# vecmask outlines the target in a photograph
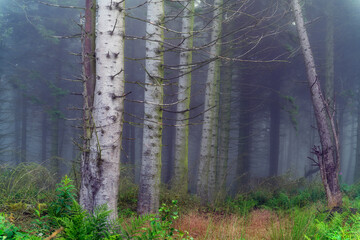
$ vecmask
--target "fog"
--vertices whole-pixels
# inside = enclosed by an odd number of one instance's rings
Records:
[[[320,145],[303,58],[292,16],[287,1],[265,1],[257,0],[241,9],[242,1],[225,1],[233,8],[224,10],[218,94],[217,157],[226,149],[225,180],[228,191],[234,193],[267,177],[284,176],[292,179],[317,177],[316,169],[310,159],[315,157],[311,152],[312,147]],[[48,5],[30,0],[0,0],[0,74],[1,78],[0,133],[0,164],[13,165],[28,162],[41,163],[59,176],[79,170],[82,140],[82,87],[81,29],[84,1],[74,0],[48,1]],[[305,18],[318,72],[328,103],[334,107],[341,146],[341,182],[350,184],[359,180],[360,152],[360,25],[360,1],[337,1],[333,14],[329,15],[325,7],[327,0],[307,1],[304,7]],[[144,86],[145,32],[146,7],[143,0],[126,0],[125,85],[125,111],[121,159],[125,175],[138,183],[142,148]],[[211,30],[211,1],[197,1],[196,7],[194,43],[189,124],[189,191],[195,193],[203,116],[206,77],[209,60],[209,42]],[[175,126],[182,123],[176,121],[177,82],[179,75],[179,52],[176,48],[181,42],[181,18],[177,17],[183,9],[175,2],[166,0],[164,71],[164,106],[162,146],[162,182],[170,183],[174,164]],[[332,46],[334,50],[334,82],[329,87],[329,50]],[[333,43],[329,42],[330,23],[333,28]],[[64,8],[49,5],[53,3],[77,8]],[[225,165],[217,161],[217,171]],[[256,16],[253,20],[239,13]]]

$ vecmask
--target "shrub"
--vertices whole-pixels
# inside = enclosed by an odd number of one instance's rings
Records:
[[[276,194],[263,205],[265,205],[273,209],[288,209],[291,207],[291,203],[289,198],[287,194],[283,192],[280,192]]]
[[[341,213],[333,212],[325,215],[323,214],[317,217],[316,222],[314,225],[314,234],[304,236],[307,239],[327,239],[331,240],[340,239],[359,239],[360,233],[360,214],[354,214],[350,211],[344,211]],[[312,236],[311,238],[308,236]]]
[[[56,195],[55,199],[52,201],[49,207],[48,212],[49,210],[49,215],[53,217],[62,217],[67,216],[71,214],[72,207],[75,201],[76,196],[75,191],[76,191],[75,187],[72,183],[72,180],[65,175],[59,184],[57,184]]]
[[[93,214],[89,214],[87,211],[83,210],[79,204],[75,200],[72,205],[71,212],[67,215],[59,218],[55,218],[60,226],[64,227],[64,230],[60,239],[73,240],[95,240],[107,238],[110,236],[108,225],[108,218],[110,212],[105,205],[95,209]]]
[[[227,209],[231,212],[237,213],[241,215],[247,215],[258,203],[257,201],[251,198],[247,199],[245,196],[241,195],[237,195],[234,199],[228,198],[226,201],[226,205]]]
[[[33,236],[25,232],[21,232],[19,228],[15,226],[7,220],[4,214],[0,213],[0,238],[2,239],[11,240],[15,239],[32,240],[39,240],[42,238],[35,236]]]
[[[34,163],[22,163],[15,167],[13,167],[4,165],[0,166],[0,204],[16,203],[21,202],[30,204],[34,204],[38,202],[47,201],[47,193],[54,185],[54,180],[50,172],[46,168],[41,165]]]
[[[120,227],[119,234],[112,236],[108,238],[113,240],[118,239],[137,239],[141,240],[156,239],[169,239],[167,240],[176,239],[192,239],[187,233],[172,227],[173,223],[178,217],[178,210],[177,201],[173,200],[171,206],[163,203],[159,211],[160,216],[154,215],[147,215],[143,216],[135,217],[131,219],[130,223],[128,223],[122,219],[120,221]]]

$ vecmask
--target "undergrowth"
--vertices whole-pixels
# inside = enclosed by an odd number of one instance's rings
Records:
[[[136,211],[138,187],[129,179],[124,179],[120,188],[119,201],[119,217],[116,221],[109,223],[108,219],[110,212],[105,206],[100,206],[92,213],[83,210],[77,201],[77,191],[72,180],[66,176],[62,180],[53,191],[54,183],[49,172],[44,168],[35,164],[23,164],[15,168],[9,167],[0,167],[0,202],[1,206],[0,221],[0,239],[43,239],[50,236],[57,239],[81,240],[104,239],[112,240],[121,239],[239,239],[316,239],[360,239],[360,216],[357,209],[360,209],[360,184],[352,185],[343,185],[342,189],[344,193],[343,206],[339,211],[327,211],[325,205],[325,195],[321,184],[317,182],[287,183],[281,183],[281,179],[272,179],[267,183],[252,190],[215,203],[203,208],[196,197],[170,190],[166,186],[162,186],[161,200],[162,204],[158,215],[137,216]],[[260,224],[259,221],[265,221],[264,225],[254,225],[265,229],[254,229],[262,231],[263,236],[250,229],[255,227],[251,224]],[[31,175],[41,173],[51,179],[47,180]],[[269,218],[253,219],[263,214]]]

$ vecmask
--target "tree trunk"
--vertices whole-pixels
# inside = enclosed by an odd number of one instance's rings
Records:
[[[333,4],[334,4],[333,0],[327,0],[326,7],[326,41],[326,62],[325,83],[325,95],[327,99],[326,99],[329,103],[333,103],[334,107],[335,106],[334,85],[334,25],[333,20],[334,8]]]
[[[85,116],[86,121],[92,120],[91,125],[87,125],[85,132],[87,138],[90,134],[89,148],[84,150],[82,162],[82,180],[80,192],[80,203],[87,210],[91,212],[98,206],[106,204],[111,211],[110,219],[117,219],[117,205],[120,169],[120,155],[123,120],[124,73],[124,1],[120,0],[104,0],[98,2],[96,6],[94,1],[88,1],[86,5],[86,17],[85,36],[93,37],[92,31],[94,22],[94,12],[97,7],[96,44],[96,78],[95,91],[92,111],[90,116]],[[94,55],[87,51],[94,48],[92,47],[84,49],[84,65],[89,61],[90,70],[84,66],[85,87],[84,98],[91,98],[91,83],[87,82],[94,69],[91,69],[91,60]],[[91,101],[87,103],[91,105]]]
[[[354,182],[357,183],[360,181],[360,96],[358,97],[357,118],[357,133],[356,135],[357,137],[356,142],[357,140],[356,147],[355,169],[354,174]]]
[[[24,91],[23,90],[21,97],[22,97],[21,116],[21,148],[20,161],[23,162],[27,162],[27,105],[28,105],[26,96]]]
[[[192,34],[194,25],[194,8],[195,0],[191,0],[184,6],[182,22],[182,37],[183,41],[181,47],[182,47],[180,55],[180,66],[178,88],[178,96],[177,113],[177,125],[175,135],[175,148],[174,171],[172,181],[172,188],[184,193],[186,193],[188,189],[188,147],[189,125],[188,127],[189,119],[189,110],[191,94],[191,75],[192,53],[191,49],[193,46],[193,38]]]
[[[280,83],[279,76],[275,76],[275,78],[271,79],[271,80],[274,85],[274,89],[272,89],[271,99],[270,114],[270,147],[269,176],[276,176],[278,173],[278,169],[280,145],[280,104],[279,93]]]
[[[216,109],[216,96],[218,72],[219,73],[217,56],[219,55],[220,49],[220,43],[222,16],[222,9],[221,7],[223,0],[215,0],[213,16],[214,16],[213,25],[211,36],[211,43],[213,43],[210,49],[210,57],[214,60],[209,64],[208,69],[205,92],[204,111],[202,130],[202,134],[200,146],[200,154],[197,181],[197,194],[201,199],[203,203],[207,203],[209,199],[208,192],[208,185],[210,162],[216,159],[211,159],[214,143],[215,145],[215,139],[213,139],[213,129],[216,119],[213,119],[217,116]]]
[[[41,162],[43,165],[46,161],[47,157],[47,132],[48,128],[47,119],[47,114],[45,110],[46,109],[43,109],[42,116],[42,121],[41,125],[42,129],[41,146]]]
[[[217,173],[217,191],[225,196],[226,192],[226,183],[228,163],[229,149],[230,124],[231,114],[231,107],[232,77],[232,61],[227,61],[224,65],[222,72],[223,72],[223,80],[220,84],[220,89],[219,106],[222,106],[219,110],[219,145]]]
[[[162,25],[164,20],[164,0],[149,1],[147,7],[146,42],[146,60],[145,65],[146,69],[145,82],[146,91],[144,97],[145,100],[144,109],[143,146],[142,151],[142,161],[140,173],[140,183],[138,201],[138,214],[157,213],[159,206],[159,200],[161,172],[162,118],[163,90],[163,48],[162,44],[164,40]]]
[[[339,180],[338,177],[340,165],[339,148],[339,142],[337,133],[335,127],[333,113],[332,115],[331,110],[327,104],[321,91],[320,82],[317,75],[314,61],[303,18],[301,7],[298,0],[292,0],[292,7],[294,12],[296,24],[307,71],[309,87],[310,87],[311,95],[321,144],[321,148],[314,147],[313,152],[317,156],[322,180],[326,193],[328,205],[329,208],[338,207],[342,205],[342,194],[340,190]]]
[[[20,162],[21,164],[21,151],[20,147],[21,137],[21,124],[22,120],[21,115],[22,92],[17,88],[15,91],[16,95],[15,96],[14,111],[15,120],[14,125],[15,123],[14,130],[15,130],[14,137],[14,162],[17,166]]]
[[[58,179],[58,181],[60,177],[59,172],[60,171],[59,154],[58,150],[59,148],[59,114],[57,114],[59,104],[57,103],[53,110],[55,112],[52,112],[51,117],[51,141],[50,154],[51,160],[50,158],[51,169]]]

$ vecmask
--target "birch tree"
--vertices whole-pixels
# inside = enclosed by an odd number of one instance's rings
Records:
[[[183,11],[182,26],[182,40],[179,65],[180,67],[178,85],[177,114],[176,118],[179,125],[176,127],[175,136],[175,148],[174,171],[172,181],[172,185],[174,189],[178,189],[182,192],[186,192],[188,187],[188,145],[189,127],[188,125],[191,88],[192,52],[191,50],[193,46],[193,35],[195,2],[194,0],[190,0],[185,3]]]
[[[88,120],[92,119],[92,124],[85,130],[90,137],[89,144],[89,148],[84,150],[82,162],[82,180],[80,194],[80,202],[83,207],[89,211],[93,211],[98,206],[106,204],[111,211],[110,219],[115,219],[117,216],[117,204],[120,169],[120,153],[123,112],[124,78],[124,1],[120,0],[104,0],[96,2],[90,0],[87,5],[88,11],[86,17],[92,18],[95,9],[97,10],[96,19],[95,62],[96,82],[94,92],[93,107]],[[93,20],[87,24],[94,24]],[[89,89],[84,92],[90,94]],[[92,57],[93,55],[84,57]]]
[[[295,21],[298,33],[307,71],[307,76],[311,94],[318,131],[320,137],[321,147],[314,147],[313,152],[317,157],[317,161],[314,160],[319,167],[322,180],[326,192],[328,207],[331,208],[342,206],[342,195],[340,190],[339,179],[338,180],[340,166],[339,141],[334,122],[334,117],[322,93],[319,79],[317,74],[313,56],[303,18],[301,7],[298,0],[291,0],[293,10],[295,17]]]
[[[148,0],[147,5],[146,42],[146,60],[145,64],[146,72],[145,78],[144,113],[143,141],[142,156],[142,161],[140,173],[140,181],[138,201],[138,213],[141,214],[153,213],[157,212],[159,207],[160,179],[161,175],[162,125],[163,86],[163,44],[164,38],[162,25],[164,20],[164,0]]]
[[[209,200],[208,182],[209,178],[212,179],[212,174],[216,173],[209,173],[209,170],[214,168],[211,167],[211,161],[215,161],[214,156],[214,148],[215,142],[213,129],[215,124],[217,112],[216,111],[216,95],[218,75],[219,73],[217,56],[219,56],[220,50],[220,41],[222,18],[222,0],[215,0],[214,5],[212,33],[211,34],[211,43],[213,43],[210,49],[210,56],[213,61],[209,63],[206,83],[204,107],[205,110],[203,119],[201,143],[200,144],[200,154],[198,171],[197,182],[197,193],[204,203]]]

